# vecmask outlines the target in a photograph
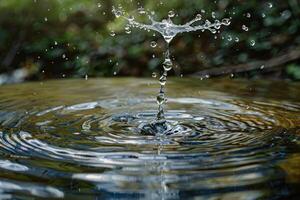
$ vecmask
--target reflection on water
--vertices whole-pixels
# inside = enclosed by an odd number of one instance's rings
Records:
[[[153,132],[143,132],[145,125],[156,117],[155,93],[156,82],[134,79],[82,80],[58,81],[7,86],[0,88],[0,198],[38,197],[79,199],[83,198],[116,199],[175,199],[197,197],[201,199],[227,199],[294,198],[299,195],[300,177],[298,171],[300,151],[299,145],[300,121],[300,85],[270,82],[258,82],[250,83],[228,80],[201,81],[194,79],[171,80],[168,92],[170,97],[165,115],[166,127],[155,127],[167,129],[169,125],[172,130],[164,135]]]

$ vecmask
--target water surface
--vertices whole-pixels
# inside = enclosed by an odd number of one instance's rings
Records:
[[[156,104],[157,81],[144,79],[91,79],[87,80],[71,80],[21,84],[0,87],[0,199],[11,198],[30,199],[34,198],[103,199],[218,199],[267,199],[298,198],[300,186],[300,144],[299,140],[300,128],[300,85],[284,82],[225,80],[171,79],[168,83],[168,103],[165,109],[165,118],[173,131],[166,135],[158,135],[143,131],[142,127],[156,118],[157,111]]]

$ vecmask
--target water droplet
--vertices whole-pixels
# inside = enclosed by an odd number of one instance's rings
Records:
[[[172,63],[171,59],[166,59],[163,64],[163,65],[165,71],[170,71],[172,68],[173,63]]]
[[[159,93],[159,95],[157,97],[157,104],[162,105],[165,101],[165,97],[164,93]]]
[[[256,43],[255,40],[251,40],[250,43],[251,46],[255,46]]]
[[[99,8],[102,6],[101,3],[98,3],[97,6]]]
[[[86,74],[85,76],[85,80],[88,80],[88,75]]]
[[[134,15],[133,17],[132,15],[128,17],[128,20],[131,21],[129,22],[134,21],[135,17],[134,19]]]
[[[249,13],[247,13],[246,16],[247,18],[251,18],[251,14]]]
[[[242,29],[245,31],[248,31],[249,29],[246,25],[242,25]]]
[[[153,41],[151,41],[150,46],[153,48],[157,47],[157,42]]]
[[[164,75],[160,77],[159,81],[161,86],[165,86],[167,80],[166,75],[165,77]]]
[[[175,16],[175,12],[172,10],[168,12],[168,16],[169,18],[173,18]]]
[[[46,18],[45,16],[44,21],[47,22],[48,20],[47,16]]]
[[[54,43],[56,47],[58,44],[58,42],[56,41]]]
[[[130,26],[128,25],[126,25],[125,28],[125,33],[130,34],[131,32]]]
[[[122,12],[118,10],[119,11],[116,11],[115,15],[118,19],[122,14]]]
[[[235,42],[239,42],[239,38],[237,37],[235,37]]]
[[[197,20],[201,20],[202,19],[202,15],[201,14],[197,14],[195,19]]]
[[[146,13],[145,9],[141,7],[141,8],[138,9],[139,14],[146,14]]]
[[[156,78],[157,76],[157,75],[154,71],[152,74],[152,78]]]
[[[116,34],[114,31],[111,31],[110,34],[113,38]]]
[[[268,5],[269,8],[272,8],[273,6],[273,4],[269,2]]]
[[[217,13],[213,12],[211,14],[213,19],[214,18],[215,19],[216,18],[216,14]]]
[[[229,18],[226,18],[222,19],[222,24],[227,26],[231,24],[229,23],[231,23]]]
[[[265,65],[262,65],[260,68],[262,71],[265,67]]]

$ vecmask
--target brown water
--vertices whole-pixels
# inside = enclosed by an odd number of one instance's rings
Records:
[[[173,131],[165,135],[157,134],[153,128],[150,132],[144,131],[144,125],[155,119],[157,112],[155,95],[157,88],[156,80],[138,79],[91,79],[87,81],[81,80],[53,81],[41,83],[32,83],[0,87],[0,199],[11,198],[30,199],[34,198],[101,199],[279,199],[298,199],[300,186],[300,84],[281,82],[230,80],[171,79],[168,83],[167,93],[169,97],[165,112],[165,118]]]

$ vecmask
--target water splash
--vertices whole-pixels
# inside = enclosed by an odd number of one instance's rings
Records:
[[[164,105],[167,101],[165,94],[165,88],[167,80],[168,73],[173,67],[173,63],[170,56],[170,44],[173,39],[180,33],[184,33],[208,30],[215,35],[222,26],[229,26],[231,22],[229,18],[225,18],[221,20],[216,19],[215,13],[211,13],[214,21],[204,20],[203,19],[201,14],[197,14],[194,19],[184,24],[175,24],[171,19],[176,16],[174,11],[169,11],[168,18],[161,21],[156,21],[154,18],[154,12],[151,12],[143,8],[139,8],[138,11],[139,14],[144,15],[148,18],[150,23],[148,24],[137,22],[133,16],[126,13],[121,6],[117,7],[119,8],[113,7],[112,12],[117,18],[121,18],[125,19],[128,23],[125,28],[126,31],[132,28],[138,28],[142,30],[149,31],[154,31],[160,33],[163,38],[167,44],[165,55],[165,59],[163,63],[163,73],[159,79],[160,87],[159,93],[157,96],[158,111],[156,121],[151,123],[146,126],[146,130],[152,132],[159,132],[165,134],[170,132],[170,126],[166,124],[166,121],[164,113]],[[149,130],[152,129],[152,131]]]
[[[134,17],[129,15],[120,7],[117,8],[113,7],[112,11],[114,15],[118,18],[124,18],[128,23],[127,25],[132,28],[137,28],[148,31],[152,30],[157,32],[161,34],[167,43],[170,43],[173,39],[175,37],[180,33],[192,32],[199,31],[203,31],[208,30],[214,34],[223,26],[229,26],[231,22],[229,18],[225,18],[221,20],[215,19],[214,22],[207,20],[204,21],[201,14],[197,14],[194,19],[184,24],[176,24],[171,20],[175,15],[174,11],[170,11],[168,15],[168,19],[164,19],[160,22],[155,20],[153,14],[146,10],[142,8],[139,9],[139,14],[146,15],[150,22],[149,24],[144,24],[136,21]]]

